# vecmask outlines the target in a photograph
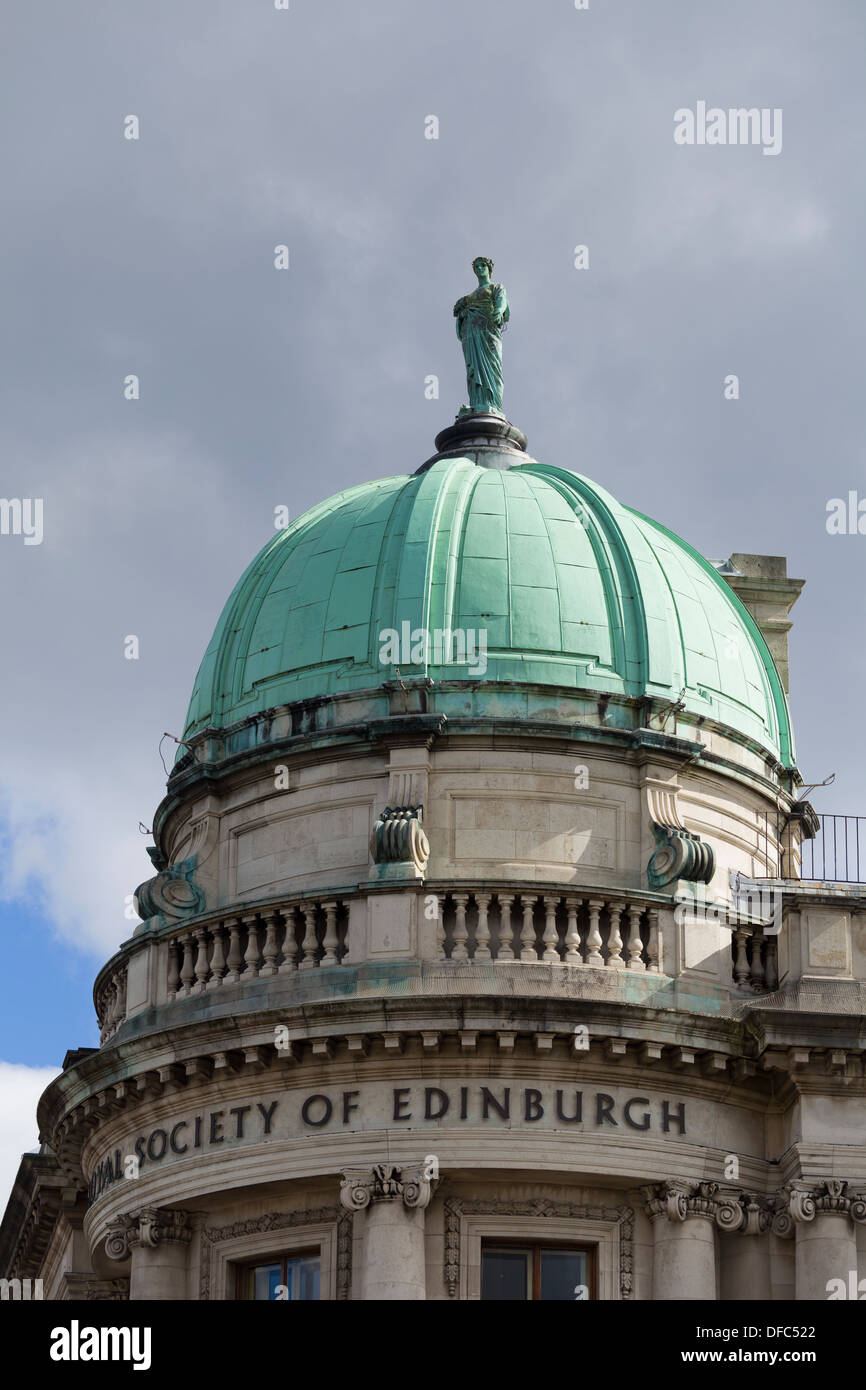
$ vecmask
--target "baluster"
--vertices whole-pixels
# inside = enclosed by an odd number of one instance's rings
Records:
[[[642,913],[642,907],[638,904],[629,904],[628,909],[630,927],[627,948],[629,957],[628,962],[628,969],[635,971],[645,971],[646,967],[642,958],[643,948],[640,932],[640,921]]]
[[[244,956],[245,967],[241,975],[242,982],[247,982],[258,977],[259,973],[260,953],[259,949],[257,915],[253,913],[243,916],[241,920],[247,929],[247,946]]]
[[[475,936],[476,940],[475,950],[473,960],[478,961],[487,961],[491,959],[491,952],[489,947],[490,933],[488,918],[488,910],[491,898],[490,894],[480,893],[475,895],[477,904],[478,916]]]
[[[497,894],[500,908],[500,921],[499,944],[496,961],[511,961],[515,959],[513,948],[513,928],[511,918],[511,911],[514,900],[514,895],[506,894]]]
[[[240,968],[243,959],[240,950],[239,927],[239,918],[230,918],[227,924],[230,935],[229,949],[227,959],[228,972],[225,978],[225,984],[233,984],[238,982],[240,978]]]
[[[661,944],[659,932],[659,909],[650,907],[648,911],[649,922],[650,926],[647,952],[649,973],[660,973],[661,967]]]
[[[169,1001],[176,997],[180,983],[179,964],[179,953],[177,940],[173,940],[168,943],[168,973],[167,984]]]
[[[109,984],[108,993],[108,1003],[106,1011],[106,1031],[108,1037],[115,1031],[117,1021],[118,987],[116,978],[112,977]]]
[[[525,962],[535,962],[538,958],[535,942],[534,909],[536,898],[532,896],[520,894],[523,913],[523,924],[520,937],[521,944],[520,961]]]
[[[778,986],[778,966],[777,943],[778,938],[774,936],[766,939],[765,982],[768,989],[775,990]]]
[[[125,981],[123,976],[114,976],[114,997],[112,1009],[112,1033],[115,1033],[125,1017]]]
[[[452,961],[464,961],[468,960],[467,942],[468,938],[468,931],[466,923],[466,909],[468,901],[468,893],[455,893],[454,898],[456,915],[455,919],[454,938],[451,957]]]
[[[190,995],[193,982],[195,978],[193,940],[191,934],[187,933],[181,939],[184,953],[180,976],[182,987],[181,993],[185,997]]]
[[[565,940],[566,951],[564,960],[567,965],[582,965],[581,945],[578,924],[578,913],[582,900],[578,898],[567,897],[567,926]]]
[[[110,1037],[114,1031],[115,1023],[116,990],[116,983],[111,979],[108,988],[107,996],[106,1017],[105,1029],[107,1037]]]
[[[436,934],[437,960],[446,960],[446,936],[444,918],[446,894],[436,894],[437,907],[436,924]]]
[[[316,905],[307,903],[302,908],[305,920],[306,928],[304,938],[302,943],[303,957],[299,965],[299,971],[305,971],[316,967],[316,952],[317,946],[315,920]]]
[[[265,924],[265,940],[262,953],[264,961],[260,971],[260,976],[271,976],[277,973],[276,961],[278,956],[277,931],[278,914],[275,910],[269,909],[262,913]]]
[[[542,960],[548,963],[560,963],[560,957],[558,947],[558,934],[555,917],[557,907],[560,900],[558,896],[544,895],[545,919],[545,926],[543,936],[544,950]]]
[[[620,969],[626,966],[621,954],[623,944],[619,926],[620,919],[624,906],[622,902],[612,902],[607,904],[610,925],[608,939],[608,955],[607,964],[609,968]]]
[[[765,940],[762,930],[752,934],[752,955],[750,976],[752,986],[756,991],[764,988],[763,948],[765,944]]]
[[[326,924],[324,940],[324,954],[321,961],[321,966],[338,965],[337,954],[338,939],[336,926],[337,908],[337,902],[333,900],[322,904],[326,919]]]
[[[736,945],[736,952],[734,966],[734,976],[736,983],[742,985],[748,980],[749,968],[746,948],[747,930],[738,928],[734,933]]]
[[[226,972],[226,964],[224,940],[224,930],[222,926],[216,926],[213,930],[214,945],[211,961],[211,976],[207,987],[209,991],[221,986]]]
[[[586,943],[587,950],[586,965],[602,966],[604,962],[601,954],[602,940],[599,928],[599,917],[604,904],[603,900],[594,899],[588,900],[589,916],[589,928]]]
[[[295,937],[295,908],[293,904],[282,909],[282,915],[285,925],[282,946],[282,953],[283,959],[278,970],[278,974],[287,974],[295,972],[297,968],[296,956],[297,948]]]
[[[199,927],[194,930],[197,943],[197,953],[195,967],[196,984],[193,989],[193,993],[201,993],[205,991],[210,971],[207,946],[207,930],[203,927]]]

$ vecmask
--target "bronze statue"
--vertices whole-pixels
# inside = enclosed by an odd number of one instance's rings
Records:
[[[477,412],[502,414],[503,381],[502,376],[502,329],[511,316],[504,287],[491,281],[493,262],[488,258],[478,256],[473,262],[473,270],[478,279],[478,287],[469,294],[458,300],[454,307],[457,335],[461,341],[465,358],[470,405],[461,407],[459,415]]]

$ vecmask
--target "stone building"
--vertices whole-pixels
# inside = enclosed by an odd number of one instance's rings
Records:
[[[179,755],[154,821],[153,876],[137,890],[141,923],[98,975],[94,992],[102,1045],[73,1051],[39,1103],[40,1154],[25,1155],[0,1231],[0,1273],[41,1280],[50,1299],[825,1299],[831,1279],[848,1280],[866,1236],[863,1013],[866,945],[859,864],[815,860],[815,839],[827,830],[801,792],[786,699],[788,613],[802,586],[776,557],[735,555],[718,566],[578,473],[532,460],[521,432],[495,414],[472,413],[440,433],[435,455],[414,471],[359,485],[321,503],[271,538],[231,593],[198,672]]]

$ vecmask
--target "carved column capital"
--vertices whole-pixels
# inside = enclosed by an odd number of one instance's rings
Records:
[[[189,1222],[189,1215],[186,1211],[164,1208],[150,1207],[141,1209],[133,1214],[125,1214],[109,1224],[105,1244],[105,1252],[111,1259],[120,1261],[126,1259],[135,1247],[153,1248],[173,1242],[185,1244],[189,1242],[192,1234]]]
[[[866,1223],[866,1193],[852,1191],[848,1182],[836,1178],[822,1181],[795,1180],[788,1183],[776,1196],[773,1203],[772,1226],[773,1233],[788,1240],[794,1236],[797,1227],[814,1221],[822,1215],[844,1215],[857,1224]]]
[[[747,1236],[763,1234],[770,1226],[770,1213],[766,1199],[740,1188],[726,1187],[720,1189],[715,1198],[715,1221],[718,1228],[725,1233],[740,1233]]]
[[[719,1193],[716,1199],[714,1215],[715,1223],[719,1230],[728,1233],[736,1233],[744,1231],[746,1224],[746,1211],[743,1200],[743,1195],[739,1190],[730,1189]]]
[[[866,1223],[866,1193],[850,1191],[850,1183],[837,1179],[815,1181],[797,1180],[788,1183],[776,1197],[773,1231],[786,1238],[793,1234],[796,1224],[808,1223],[825,1214],[847,1216],[858,1224]]]
[[[122,1261],[128,1258],[130,1251],[129,1236],[134,1224],[133,1219],[130,1215],[123,1215],[109,1223],[105,1240],[105,1254],[114,1261]]]
[[[694,1184],[681,1180],[673,1180],[662,1183],[643,1186],[646,1209],[651,1221],[662,1219],[684,1222],[689,1214],[688,1202],[694,1188]]]
[[[683,1223],[691,1216],[701,1216],[712,1220],[719,1229],[725,1232],[753,1235],[763,1233],[769,1227],[770,1217],[766,1202],[758,1196],[733,1187],[722,1187],[715,1182],[675,1179],[643,1187],[646,1210],[652,1222],[660,1218]]]
[[[407,1208],[427,1208],[436,1184],[436,1180],[425,1176],[426,1164],[422,1162],[406,1166],[388,1164],[376,1165],[369,1169],[358,1169],[346,1170],[341,1179],[340,1201],[343,1206],[351,1211],[361,1210],[376,1202],[392,1200],[401,1200]]]

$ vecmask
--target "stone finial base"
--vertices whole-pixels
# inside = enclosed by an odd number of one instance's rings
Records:
[[[526,452],[527,437],[503,415],[490,412],[469,412],[458,417],[453,424],[440,432],[435,439],[437,453],[416,469],[416,475],[423,473],[442,459],[467,457],[481,467],[504,470],[516,463],[536,462]]]

